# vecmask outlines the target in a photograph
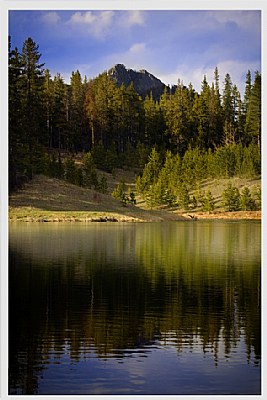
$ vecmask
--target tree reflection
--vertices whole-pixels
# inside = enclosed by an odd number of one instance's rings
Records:
[[[203,353],[212,351],[215,364],[219,363],[219,342],[224,342],[224,356],[230,356],[244,332],[246,340],[248,362],[259,363],[261,352],[260,341],[260,254],[251,253],[246,265],[242,265],[233,240],[225,239],[229,233],[228,228],[220,236],[224,235],[224,256],[211,249],[217,239],[222,244],[213,232],[208,232],[205,239],[196,238],[197,232],[185,228],[183,232],[172,224],[166,231],[152,228],[139,238],[139,229],[128,236],[123,235],[123,253],[120,242],[116,242],[116,252],[111,257],[104,242],[99,247],[97,241],[84,253],[74,251],[72,257],[63,256],[55,262],[48,258],[36,259],[24,256],[22,250],[10,243],[9,300],[9,343],[10,371],[9,380],[10,394],[38,394],[38,378],[52,357],[59,360],[67,350],[72,360],[77,363],[81,357],[89,357],[96,353],[99,357],[123,359],[133,354],[148,355],[151,347],[164,344],[174,346],[179,354],[186,348],[193,350],[196,343],[201,345]],[[248,235],[242,231],[243,241],[239,253],[249,248]],[[127,252],[125,248],[131,250],[131,263],[127,266]],[[231,233],[231,238],[236,237],[237,231]],[[132,248],[136,257],[132,258]],[[226,246],[231,242],[230,249]]]

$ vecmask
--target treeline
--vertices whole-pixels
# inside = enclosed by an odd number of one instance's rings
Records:
[[[153,147],[164,154],[168,151],[180,157],[185,157],[186,153],[195,149],[214,155],[232,146],[242,149],[243,158],[252,152],[260,153],[261,137],[261,74],[255,71],[253,83],[250,70],[246,76],[246,86],[243,100],[236,85],[232,83],[230,75],[225,76],[223,94],[220,93],[218,68],[214,72],[214,82],[210,85],[204,75],[200,93],[196,92],[191,84],[186,88],[180,80],[175,91],[166,89],[158,102],[150,95],[143,100],[136,92],[133,85],[117,87],[116,84],[106,72],[93,79],[82,78],[79,71],[72,72],[69,85],[65,84],[64,79],[59,73],[52,78],[50,73],[40,61],[39,46],[29,37],[23,44],[21,52],[16,48],[11,50],[11,40],[9,44],[9,179],[10,189],[15,188],[21,178],[31,179],[34,173],[45,172],[49,163],[56,161],[51,159],[57,154],[56,162],[60,165],[62,152],[75,153],[82,152],[91,154],[96,167],[109,171],[116,167],[126,166],[138,166],[143,168]],[[261,171],[257,165],[256,172]]]
[[[243,147],[240,143],[218,148],[214,153],[210,150],[202,150],[198,147],[187,149],[183,157],[178,154],[173,155],[169,150],[165,154],[165,159],[163,159],[160,153],[153,149],[145,166],[141,175],[137,177],[136,182],[137,191],[146,199],[146,203],[152,207],[162,205],[177,206],[183,209],[194,209],[199,206],[205,211],[213,211],[215,207],[215,200],[210,191],[206,193],[200,190],[199,183],[202,179],[242,177],[251,178],[259,175],[261,170],[261,164],[260,153],[257,145],[252,143],[247,147]],[[221,194],[224,200],[222,204],[227,211],[244,210],[253,210],[260,209],[261,205],[261,196],[260,189],[255,190],[254,199],[248,188],[244,188],[244,193],[239,193],[239,190],[230,184]]]

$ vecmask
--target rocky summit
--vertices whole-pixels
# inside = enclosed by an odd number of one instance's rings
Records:
[[[144,69],[137,71],[132,69],[128,69],[122,64],[117,64],[109,70],[108,73],[111,78],[114,79],[119,88],[123,83],[127,87],[132,83],[137,93],[143,98],[152,93],[154,99],[158,100],[163,93],[166,85],[162,83],[160,79],[157,78],[153,75]]]

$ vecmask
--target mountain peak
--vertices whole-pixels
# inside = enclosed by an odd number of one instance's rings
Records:
[[[143,98],[148,95],[152,92],[153,98],[158,100],[164,91],[166,86],[157,78],[146,70],[142,68],[139,72],[132,69],[127,69],[124,64],[117,64],[107,72],[116,83],[119,88],[123,84],[127,87],[132,83],[137,93]]]

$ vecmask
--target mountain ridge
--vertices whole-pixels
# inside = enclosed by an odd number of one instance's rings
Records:
[[[127,88],[132,82],[136,92],[144,99],[148,95],[152,93],[153,99],[159,100],[165,89],[173,91],[174,86],[170,87],[166,85],[158,78],[146,70],[144,69],[137,71],[130,68],[126,68],[124,64],[116,64],[107,71],[108,75],[115,81],[117,86],[120,87],[123,83]]]

